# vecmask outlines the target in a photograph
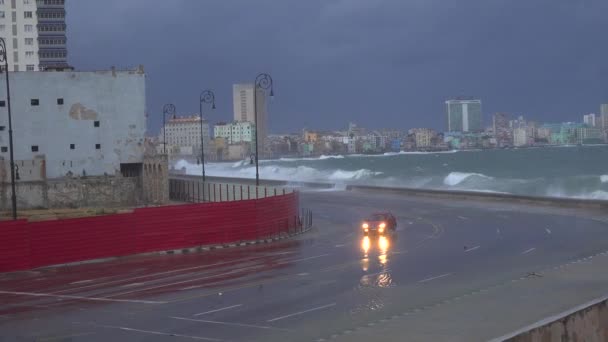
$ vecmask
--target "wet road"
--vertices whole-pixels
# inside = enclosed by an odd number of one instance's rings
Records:
[[[608,220],[596,213],[571,212],[560,209],[531,208],[505,205],[409,198],[398,195],[349,192],[303,192],[301,199],[302,206],[314,210],[316,229],[296,239],[260,246],[238,248],[186,255],[137,257],[110,262],[0,275],[0,340],[37,341],[161,341],[169,340],[246,341],[307,341],[326,340],[409,310],[414,311],[523,276],[532,276],[540,270],[608,250]],[[358,229],[360,219],[376,210],[391,210],[399,223],[397,234],[393,238],[364,240]],[[496,337],[506,331],[496,331]]]

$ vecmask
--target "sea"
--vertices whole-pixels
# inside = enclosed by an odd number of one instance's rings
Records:
[[[433,152],[398,152],[379,155],[330,155],[311,158],[285,158],[273,160],[260,160],[260,178],[299,182],[322,182],[334,184],[333,189],[339,190],[350,184],[413,188],[474,191],[541,196],[608,200],[608,145],[573,146]],[[206,164],[206,174],[210,176],[255,178],[255,165],[251,165],[249,160]],[[185,169],[187,174],[201,175],[201,166],[180,160],[173,166],[177,169]]]

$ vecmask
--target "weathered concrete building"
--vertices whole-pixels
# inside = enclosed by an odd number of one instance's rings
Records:
[[[143,204],[147,198],[160,203],[165,197],[144,195],[143,190],[153,186],[144,184],[144,162],[146,158],[154,160],[154,172],[146,175],[163,175],[157,168],[166,169],[166,159],[158,160],[154,155],[146,157],[146,147],[144,136],[146,129],[145,102],[145,74],[142,66],[135,70],[123,71],[69,72],[31,72],[9,73],[10,82],[14,145],[14,158],[16,162],[19,207],[106,206],[119,206]],[[10,177],[8,119],[5,83],[0,85],[0,158],[1,208],[10,207]]]

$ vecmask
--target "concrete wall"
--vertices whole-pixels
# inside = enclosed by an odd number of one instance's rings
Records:
[[[167,155],[163,155],[159,154],[154,156],[146,156],[144,160],[142,180],[143,189],[144,203],[149,204],[164,204],[169,202],[168,164]]]
[[[139,205],[143,203],[140,177],[105,177],[72,178],[67,178],[42,181],[24,181],[16,183],[17,203],[18,210],[28,209],[49,208],[107,207],[129,207]],[[11,210],[11,188],[10,183],[0,183],[0,210]]]
[[[608,296],[587,303],[555,316],[546,319],[508,335],[494,339],[492,342],[504,341],[521,342],[560,342],[564,341],[577,342],[597,342],[608,341]]]
[[[132,71],[67,72],[22,72],[9,74],[14,137],[15,160],[31,160],[39,156],[46,156],[46,177],[55,178],[64,177],[69,171],[75,175],[82,175],[84,170],[87,176],[114,175],[120,171],[120,163],[142,163],[144,151],[144,134],[146,130],[145,105],[145,75],[142,68]],[[9,147],[7,106],[0,107],[0,126],[5,126],[0,132],[0,147]],[[6,88],[4,82],[0,82],[0,100],[6,101]],[[9,151],[0,153],[5,160],[9,159]],[[31,99],[38,99],[39,105],[34,107],[31,103]],[[38,146],[38,151],[32,152],[32,146]],[[58,104],[58,99],[63,99],[63,104]],[[95,127],[95,121],[99,121],[99,127]],[[69,148],[74,143],[74,149]],[[101,145],[98,150],[96,144]]]

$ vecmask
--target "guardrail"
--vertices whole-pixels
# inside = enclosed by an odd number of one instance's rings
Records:
[[[293,189],[283,187],[265,186],[258,186],[246,184],[205,182],[204,184],[201,179],[185,179],[173,178],[169,180],[169,198],[174,201],[190,202],[194,203],[205,202],[220,202],[259,199],[292,193]]]

